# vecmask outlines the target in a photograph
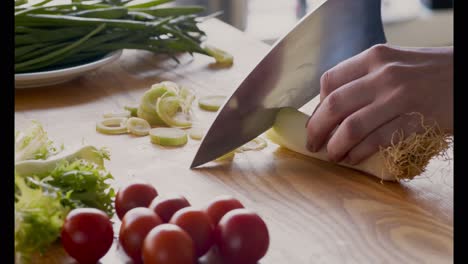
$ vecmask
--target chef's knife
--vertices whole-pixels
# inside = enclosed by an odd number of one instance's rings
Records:
[[[301,107],[320,93],[320,78],[323,73],[340,62],[357,54],[376,44],[386,42],[381,19],[381,0],[322,0],[311,12],[298,22],[292,30],[278,41],[248,76],[244,80],[223,106],[205,136],[191,165],[192,168],[213,160],[239,147],[263,133],[273,125],[276,113],[283,107],[293,107],[297,109]]]

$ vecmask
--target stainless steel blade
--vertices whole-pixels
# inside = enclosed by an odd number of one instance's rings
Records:
[[[280,108],[287,107],[299,108],[320,93],[320,78],[323,73],[340,62],[353,56],[378,43],[385,43],[385,39],[380,12],[381,8],[379,0],[328,0],[321,3],[298,23],[290,32],[274,45],[268,53],[245,79],[224,105],[204,138],[192,163],[190,168],[196,167],[212,160],[248,142],[264,132],[272,126],[277,112]]]

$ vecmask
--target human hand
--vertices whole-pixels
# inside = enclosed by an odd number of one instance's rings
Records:
[[[336,162],[343,162],[354,165],[370,156],[379,150],[379,146],[385,147],[391,144],[392,136],[394,132],[401,129],[406,136],[423,131],[420,115],[408,115],[408,113],[416,112],[422,114],[425,122],[436,122],[444,133],[452,133],[453,129],[453,47],[427,48],[402,48],[383,44],[379,44],[347,60],[342,62],[322,75],[321,81],[320,104],[307,124],[308,140],[307,148],[315,153],[325,146],[330,160]]]

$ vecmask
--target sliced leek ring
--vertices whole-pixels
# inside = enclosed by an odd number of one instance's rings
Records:
[[[175,96],[165,96],[158,98],[156,105],[156,111],[158,115],[164,122],[166,124],[171,127],[182,128],[188,128],[192,126],[192,122],[190,112],[185,113],[178,111],[183,103],[182,99]]]
[[[254,139],[245,144],[237,149],[236,152],[242,152],[256,150],[260,150],[265,148],[266,146],[267,148],[267,141],[264,139],[260,137],[258,137]]]
[[[233,160],[234,156],[235,157],[236,152],[235,150],[230,152],[229,152],[216,159],[215,160],[215,161],[220,162]]]
[[[179,96],[184,99],[190,98],[188,99],[194,99],[195,97],[195,91],[194,93],[193,89],[188,88],[184,87],[182,87],[179,92]]]
[[[96,131],[105,134],[126,134],[127,132],[127,127],[126,123],[128,119],[129,118],[121,117],[113,117],[111,118],[107,118],[97,122],[96,127]]]
[[[180,90],[180,86],[177,83],[169,81],[164,81],[153,85],[152,87],[165,87],[168,93],[169,92],[176,94],[178,94]]]
[[[190,139],[191,138],[195,140],[201,140],[203,137],[205,133],[204,129],[200,128],[196,127],[198,128],[191,128],[189,132]]]
[[[184,131],[180,129],[176,128],[158,127],[159,128],[154,128],[149,131],[150,139],[152,143],[157,144],[163,146],[181,146],[186,144],[188,140],[187,133]]]
[[[144,136],[148,135],[151,128],[150,124],[144,119],[136,117],[132,117],[127,120],[127,128],[128,132],[134,135],[139,136]]]
[[[213,96],[207,96],[203,97],[198,100],[198,104],[200,108],[209,111],[218,111],[218,110],[224,103],[227,97],[225,96],[221,96],[215,95]]]
[[[139,106],[137,112],[138,117],[142,118],[148,121],[152,125],[165,125],[164,121],[161,119],[156,111],[156,107],[157,99],[164,95],[169,96],[174,96],[178,94],[179,90],[178,86],[174,83],[170,82],[163,82],[155,84],[147,91],[143,95]]]
[[[124,109],[129,112],[130,112],[130,116],[133,117],[137,117],[138,115],[137,113],[138,109],[138,105],[134,106],[124,106]]]
[[[182,99],[183,103],[181,106],[182,112],[187,113],[189,112],[192,106],[192,104],[195,99],[195,92],[191,89],[184,87],[180,88],[179,97]]]

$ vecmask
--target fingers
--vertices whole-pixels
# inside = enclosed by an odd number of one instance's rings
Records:
[[[350,151],[346,156],[343,161],[344,162],[351,165],[355,165],[366,159],[377,152],[380,147],[386,147],[390,145],[395,132],[399,130],[403,132],[403,136],[406,137],[414,133],[420,133],[423,129],[420,124],[421,121],[417,115],[410,115],[406,114],[397,117],[381,126],[374,131]],[[397,141],[399,138],[395,138]]]
[[[366,53],[361,53],[340,63],[331,69],[327,71],[321,76],[320,83],[321,87],[320,94],[320,101],[322,101],[329,95],[337,89],[347,83],[360,78],[364,76],[368,73],[368,69],[366,61]]]
[[[308,139],[308,147],[310,151],[315,152],[319,150],[325,143],[332,131],[348,116],[372,102],[374,98],[374,93],[368,83],[371,78],[367,76],[351,82],[343,86],[325,98],[325,99],[317,109],[315,113],[311,116],[307,125]]]
[[[395,97],[390,96],[383,99],[378,99],[370,104],[360,109],[346,117],[333,134],[327,144],[328,158],[332,161],[338,162],[342,160],[351,149],[357,145],[376,129],[386,123],[398,116],[405,107],[405,102]]]
[[[345,117],[363,107],[371,102],[371,98],[375,97],[375,83],[371,83],[369,79],[374,77],[369,77],[371,70],[388,56],[390,49],[387,45],[376,45],[371,48],[363,52],[340,63],[322,75],[321,80],[320,103],[309,119],[306,126],[308,129],[308,147],[310,151],[318,151],[329,137],[329,135]]]
[[[405,57],[407,52],[402,49],[385,44],[378,44],[338,64],[334,67],[323,74],[320,81],[321,88],[320,95],[320,100],[323,101],[326,97],[345,84],[362,77],[388,63],[393,61],[397,61]]]

